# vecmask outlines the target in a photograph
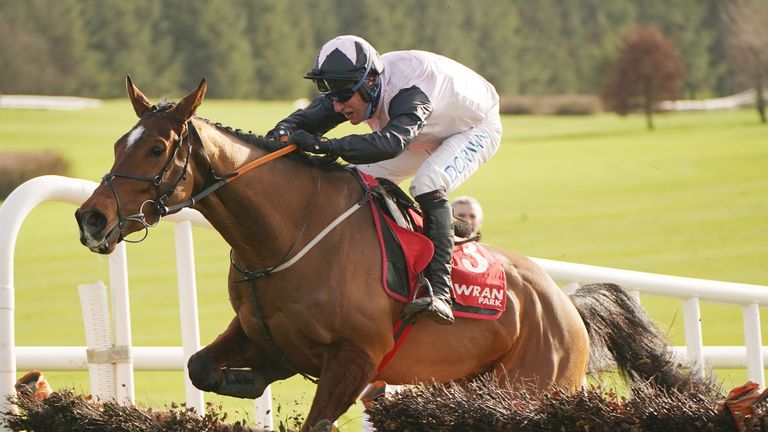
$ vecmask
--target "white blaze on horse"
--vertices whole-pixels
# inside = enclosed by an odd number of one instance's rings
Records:
[[[351,406],[366,384],[380,379],[392,384],[439,381],[463,381],[484,373],[496,373],[503,385],[529,384],[544,390],[554,386],[566,391],[580,389],[590,361],[597,363],[613,352],[617,366],[632,378],[653,380],[668,387],[688,386],[690,377],[678,370],[666,352],[666,342],[635,302],[614,285],[589,285],[568,298],[538,265],[518,254],[488,247],[504,265],[506,308],[496,320],[458,319],[452,327],[439,326],[428,320],[418,320],[400,350],[382,370],[377,368],[394,346],[393,327],[404,304],[388,296],[382,288],[382,257],[370,205],[356,206],[366,194],[353,174],[337,164],[320,164],[297,151],[280,158],[292,148],[273,152],[263,139],[221,127],[194,115],[204,98],[206,81],[176,104],[153,105],[127,78],[127,89],[139,123],[114,143],[115,163],[93,194],[76,212],[82,243],[92,251],[108,255],[129,233],[145,231],[167,214],[188,206],[201,212],[233,249],[227,290],[235,316],[223,333],[189,360],[189,373],[195,385],[204,390],[244,398],[257,398],[271,382],[299,374],[318,378],[317,390],[303,430],[324,430]],[[328,231],[330,223],[346,212],[347,217]]]

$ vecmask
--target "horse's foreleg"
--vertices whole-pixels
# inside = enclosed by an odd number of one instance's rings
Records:
[[[255,398],[260,396],[271,382],[291,376],[293,373],[266,363],[253,342],[243,332],[239,319],[235,317],[227,329],[210,344],[190,357],[188,364],[188,368],[191,381],[198,389],[224,395],[243,398]]]
[[[330,431],[330,425],[353,404],[367,383],[371,381],[375,372],[375,363],[367,353],[349,341],[343,340],[335,344],[335,348],[327,354],[323,362],[317,389],[312,405],[302,432],[310,430],[318,432]]]

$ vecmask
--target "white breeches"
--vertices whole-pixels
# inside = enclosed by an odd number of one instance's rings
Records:
[[[424,193],[440,189],[448,193],[455,189],[473,174],[496,153],[500,144],[502,133],[501,120],[497,109],[490,112],[496,115],[490,115],[480,124],[470,129],[455,134],[445,139],[432,152],[420,146],[411,146],[395,158],[367,165],[355,165],[358,169],[372,176],[385,178],[399,184],[413,177],[409,191],[410,195],[414,197]]]

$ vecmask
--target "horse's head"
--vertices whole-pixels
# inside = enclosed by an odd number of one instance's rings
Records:
[[[144,230],[138,241],[146,235],[146,230],[158,222],[170,201],[179,202],[191,196],[193,176],[189,175],[192,146],[189,121],[202,101],[206,90],[206,83],[203,79],[197,89],[186,96],[176,104],[152,105],[144,94],[127,78],[126,83],[128,94],[139,120],[134,127],[117,140],[114,146],[114,164],[92,195],[75,213],[79,227],[81,243],[94,252],[105,254],[111,253],[115,245],[132,233]]]

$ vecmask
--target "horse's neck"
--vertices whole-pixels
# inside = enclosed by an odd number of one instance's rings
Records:
[[[224,133],[214,126],[204,121],[197,119],[194,123],[202,142],[204,148],[213,169],[219,174],[230,173],[247,162],[257,157],[266,153],[266,151],[255,146],[246,143],[232,135]]]
[[[338,211],[334,207],[342,208],[349,199],[343,199],[345,193],[352,193],[344,185],[340,173],[333,174],[284,158],[280,158],[255,169],[228,184],[200,202],[195,206],[211,223],[230,245],[239,257],[252,267],[272,265],[290,249],[302,230],[311,233],[318,231],[315,226],[328,218],[322,213]],[[256,148],[209,126],[199,130],[214,171],[219,175],[230,173],[244,164],[267,153],[262,149]],[[204,181],[198,181],[197,189],[203,187]],[[206,167],[197,170],[205,176]],[[301,244],[307,243],[308,239],[302,239]]]

